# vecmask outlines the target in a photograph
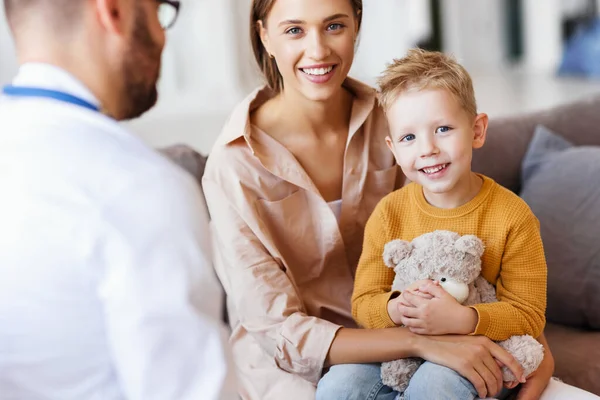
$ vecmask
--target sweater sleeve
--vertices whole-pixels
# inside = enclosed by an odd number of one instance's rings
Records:
[[[390,290],[396,273],[385,265],[383,259],[383,253],[384,247],[389,238],[387,223],[385,217],[385,206],[382,200],[373,212],[366,225],[363,247],[356,274],[354,290],[352,298],[352,309],[353,317],[360,326],[367,328],[384,328],[396,326],[389,316],[387,309],[387,302],[397,294]]]
[[[472,307],[478,312],[479,320],[474,334],[486,336],[493,340],[505,340],[514,335],[528,334],[537,338],[543,331],[545,323],[547,268],[542,241],[539,228],[539,222],[530,210],[526,216],[510,231],[502,258],[501,263],[500,275],[496,284],[498,302],[478,305]]]

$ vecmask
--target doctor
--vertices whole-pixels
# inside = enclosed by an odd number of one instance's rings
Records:
[[[220,324],[217,286],[208,262],[207,228],[198,187],[191,178],[118,125],[117,121],[140,116],[155,104],[162,49],[166,40],[164,30],[174,24],[180,4],[176,0],[4,0],[6,15],[14,37],[21,69],[12,84],[3,89],[0,107],[0,399],[105,399],[175,400],[184,399],[233,399],[236,391]]]

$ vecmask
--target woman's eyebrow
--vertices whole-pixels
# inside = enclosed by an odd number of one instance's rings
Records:
[[[299,25],[306,24],[306,21],[294,19],[289,19],[283,21],[278,24],[278,26],[289,25],[294,24]],[[348,14],[339,13],[328,17],[323,20],[323,22],[328,22],[336,19],[345,18],[349,18]]]

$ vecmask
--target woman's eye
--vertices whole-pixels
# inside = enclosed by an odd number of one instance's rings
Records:
[[[301,29],[297,27],[292,27],[286,31],[286,34],[297,35],[301,33]]]
[[[332,31],[340,30],[341,29],[344,27],[342,24],[338,23],[333,23],[335,24],[330,24],[327,28],[327,30]]]
[[[436,129],[436,133],[445,133],[450,131],[451,129],[450,127],[446,126],[441,126]]]
[[[414,134],[410,134],[403,136],[400,140],[400,142],[408,142],[414,140],[416,138]]]

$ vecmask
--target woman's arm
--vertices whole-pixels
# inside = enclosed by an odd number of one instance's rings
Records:
[[[225,188],[236,187],[234,182],[218,183],[205,177],[203,181],[204,191],[211,217],[214,257],[219,277],[227,293],[229,300],[233,302],[239,322],[261,347],[267,356],[281,369],[314,383],[320,379],[327,352],[340,326],[323,319],[309,316],[292,280],[285,271],[285,267],[273,258],[252,228],[257,229],[255,221],[251,221],[245,211],[245,207],[253,207],[246,200],[226,192]]]
[[[352,363],[366,363],[381,362],[410,357],[418,357],[451,368],[469,380],[475,387],[479,394],[483,398],[497,394],[501,389],[503,384],[501,370],[497,361],[509,367],[516,376],[522,376],[523,370],[515,359],[502,348],[485,337],[463,336],[452,336],[430,337],[414,334],[405,328],[398,327],[383,329],[351,329],[343,328],[339,330],[331,346],[326,360],[328,365]]]
[[[341,328],[333,341],[326,360],[327,365],[382,362],[409,357],[419,357],[419,342],[423,341],[423,337],[420,337],[404,328],[395,327],[397,328],[375,329],[357,329]]]

